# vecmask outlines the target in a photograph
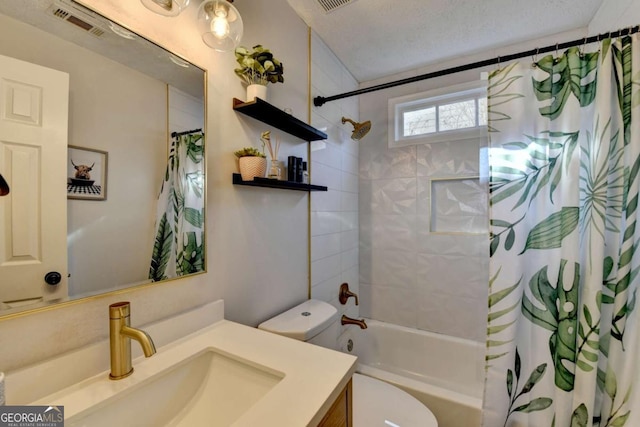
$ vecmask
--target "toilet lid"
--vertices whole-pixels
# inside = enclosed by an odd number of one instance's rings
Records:
[[[353,417],[354,427],[438,427],[437,419],[428,408],[412,396],[400,389],[384,382],[361,374],[354,374],[352,379],[353,383]]]

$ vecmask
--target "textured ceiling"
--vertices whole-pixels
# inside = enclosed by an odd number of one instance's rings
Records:
[[[587,27],[604,0],[383,0],[356,0],[327,13],[316,0],[287,0],[302,19],[317,33],[350,71],[359,82],[363,82],[465,55],[476,53],[565,31]]]

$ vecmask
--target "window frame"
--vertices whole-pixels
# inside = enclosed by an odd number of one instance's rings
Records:
[[[399,97],[388,99],[388,119],[389,123],[388,140],[388,148],[394,148],[424,144],[477,138],[486,135],[488,125],[479,125],[479,99],[487,97],[487,80],[481,80]],[[476,108],[475,115],[476,126],[458,129],[439,131],[439,106],[465,101],[474,100]],[[407,136],[403,136],[404,126],[403,114],[407,112],[430,108],[435,107],[436,132],[431,133]]]

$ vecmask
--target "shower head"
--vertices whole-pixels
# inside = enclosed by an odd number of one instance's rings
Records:
[[[354,128],[351,138],[356,141],[361,139],[370,131],[371,127],[371,122],[367,121],[362,123],[358,123],[348,118],[342,117],[342,123],[350,122]]]

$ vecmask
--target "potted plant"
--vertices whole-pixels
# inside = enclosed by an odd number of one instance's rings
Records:
[[[247,101],[252,101],[256,96],[266,101],[266,88],[268,83],[283,83],[283,64],[274,57],[272,53],[261,45],[256,45],[250,50],[245,47],[241,46],[235,49],[235,56],[239,67],[234,70],[241,80],[247,84]]]
[[[256,177],[264,177],[265,175],[267,164],[266,155],[253,147],[246,147],[236,151],[233,154],[238,158],[239,170],[243,181],[251,181]]]

